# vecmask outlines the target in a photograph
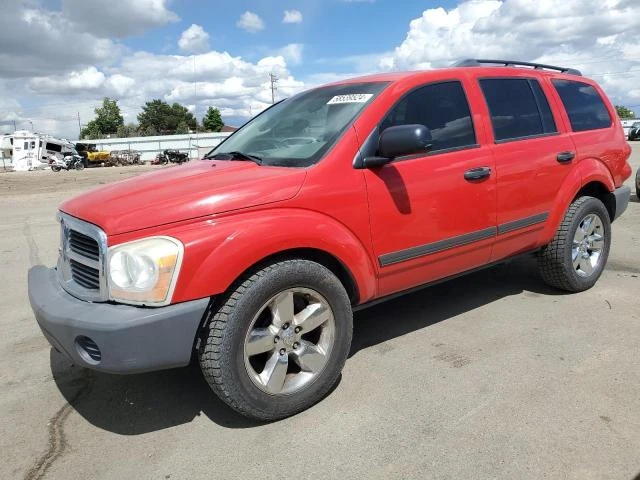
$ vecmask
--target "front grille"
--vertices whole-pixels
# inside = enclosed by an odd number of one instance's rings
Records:
[[[71,269],[71,273],[73,280],[85,288],[93,290],[100,290],[100,285],[99,270],[98,270],[71,259],[69,261]]]
[[[66,291],[80,299],[88,301],[106,301],[108,297],[108,292],[104,270],[107,248],[107,238],[104,232],[97,226],[62,213],[58,215],[61,223],[61,245],[58,266],[59,275],[61,284]]]
[[[95,239],[74,230],[70,230],[68,239],[69,247],[73,252],[96,261],[99,261],[100,249],[98,244]]]

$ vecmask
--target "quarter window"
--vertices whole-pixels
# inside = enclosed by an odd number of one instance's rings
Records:
[[[557,129],[547,100],[542,89],[537,81],[532,79],[510,78],[511,79],[481,79],[480,84],[490,112],[492,125],[496,141],[506,141],[556,133]]]
[[[563,80],[553,80],[553,84],[557,91],[563,103],[570,120],[571,126],[573,131],[582,131],[606,128],[610,127],[612,122],[611,117],[601,97],[598,93],[592,86],[582,82]]]
[[[476,139],[468,103],[461,82],[455,81],[428,85],[417,89],[408,94],[395,105],[381,124],[380,131],[392,126],[412,124],[420,124],[426,126],[431,132],[433,140],[431,152],[475,146]]]

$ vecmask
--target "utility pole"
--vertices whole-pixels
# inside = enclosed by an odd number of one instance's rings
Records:
[[[275,93],[277,90],[277,83],[279,79],[278,78],[275,74],[271,73],[269,74],[271,86],[272,102],[272,104],[275,104]]]
[[[14,132],[15,132],[17,131],[16,122],[17,121],[13,120]]]
[[[79,130],[79,134],[78,139],[82,138],[81,137],[82,128],[81,124],[80,115],[78,111],[77,113],[77,117]]]

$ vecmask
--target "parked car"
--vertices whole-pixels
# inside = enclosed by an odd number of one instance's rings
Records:
[[[627,161],[631,152],[614,109],[598,84],[572,69],[519,62],[471,60],[455,68],[418,72],[380,74],[342,81],[304,92],[277,104],[256,116],[200,161],[107,185],[64,202],[60,207],[61,249],[57,269],[38,266],[29,271],[29,297],[36,319],[52,346],[79,366],[107,372],[131,373],[185,366],[195,352],[211,389],[228,405],[247,417],[270,421],[295,414],[319,401],[335,384],[350,353],[353,310],[528,252],[537,255],[544,282],[572,293],[593,287],[605,267],[612,240],[611,224],[627,207],[631,190],[622,184],[632,173]],[[401,315],[388,322],[403,322]]]
[[[640,122],[634,122],[629,131],[628,138],[628,140],[632,141],[633,140],[639,140],[640,138]]]

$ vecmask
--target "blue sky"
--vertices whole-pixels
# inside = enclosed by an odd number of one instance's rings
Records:
[[[452,1],[389,0],[365,1],[350,1],[332,0],[250,1],[210,2],[198,0],[177,0],[170,3],[171,8],[180,15],[181,21],[146,33],[142,36],[126,39],[125,43],[132,48],[169,53],[180,53],[175,41],[184,29],[194,23],[202,26],[209,33],[211,47],[217,50],[227,51],[251,61],[257,61],[268,52],[292,43],[303,43],[305,47],[305,56],[311,59],[337,59],[349,56],[388,51],[404,40],[410,20],[419,16],[425,9],[435,7],[449,7],[456,4]],[[237,19],[246,11],[254,12],[264,20],[265,29],[255,34],[247,33],[236,26]],[[302,65],[291,68],[292,72],[301,75],[326,71],[323,63],[306,62]],[[283,10],[298,10],[303,16],[303,21],[299,24],[282,25]]]
[[[640,110],[640,3],[636,0],[359,0],[244,0],[226,1],[184,0],[4,0],[0,24],[0,131],[31,127],[31,121],[38,131],[74,138],[78,131],[78,113],[85,124],[94,116],[93,110],[106,95],[118,101],[127,122],[134,122],[143,103],[157,98],[186,105],[200,118],[210,105],[220,109],[227,124],[238,124],[270,105],[269,73],[279,76],[278,99],[335,79],[375,72],[437,68],[463,58],[477,57],[510,58],[576,67],[600,82],[613,101]],[[291,22],[282,22],[287,10]]]

